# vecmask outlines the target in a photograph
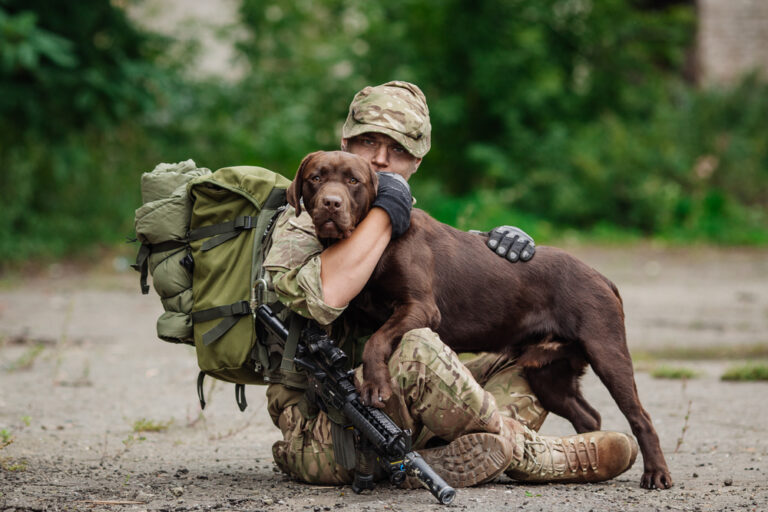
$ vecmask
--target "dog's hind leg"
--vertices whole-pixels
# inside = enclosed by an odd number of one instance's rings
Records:
[[[606,387],[629,423],[632,431],[637,439],[644,461],[644,473],[641,480],[641,486],[645,488],[668,488],[672,486],[672,480],[660,446],[659,440],[650,416],[641,405],[635,382],[631,358],[627,347],[622,314],[610,315],[605,312],[601,315],[593,315],[583,319],[581,342],[587,358],[593,369]]]
[[[599,430],[601,425],[601,416],[586,400],[581,393],[579,385],[579,378],[583,372],[574,368],[569,360],[561,359],[539,368],[526,368],[526,376],[532,390],[545,409],[569,420],[575,428],[576,432],[580,433]]]

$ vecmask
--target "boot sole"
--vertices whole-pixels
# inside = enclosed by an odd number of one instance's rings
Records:
[[[496,478],[508,467],[512,460],[512,448],[508,442],[498,435],[487,433],[476,433],[462,436],[445,446],[426,449],[418,451],[429,465],[450,485],[455,488],[472,486],[488,482]],[[421,483],[415,477],[408,477],[402,486],[406,488],[420,487]]]

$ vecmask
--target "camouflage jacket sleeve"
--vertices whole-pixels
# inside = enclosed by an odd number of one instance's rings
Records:
[[[316,236],[310,216],[304,211],[297,218],[294,208],[289,206],[279,217],[272,236],[271,246],[265,259],[264,266],[269,275],[279,300],[294,311],[323,325],[331,324],[345,309],[330,306],[324,302],[320,274],[320,254],[323,248]]]

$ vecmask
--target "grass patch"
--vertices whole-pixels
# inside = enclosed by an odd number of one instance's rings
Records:
[[[727,369],[721,377],[721,380],[730,381],[768,381],[768,364],[762,364],[750,363],[745,365],[735,366]]]
[[[173,419],[163,422],[141,418],[143,419],[136,420],[133,425],[133,431],[137,433],[142,432],[161,432],[166,431],[173,422]]]
[[[11,472],[19,472],[27,470],[27,460],[22,460],[15,462],[8,459],[2,459],[0,462],[0,466],[3,470]]]
[[[699,377],[699,373],[688,368],[662,365],[653,369],[650,373],[653,378],[662,379],[691,379]]]
[[[710,360],[733,359],[751,359],[768,358],[768,342],[763,342],[748,345],[722,346],[678,348],[672,347],[648,350],[642,350],[632,351],[632,359],[636,362],[645,362],[659,360]]]

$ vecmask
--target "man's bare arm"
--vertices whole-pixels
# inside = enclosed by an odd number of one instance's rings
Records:
[[[349,238],[339,241],[323,251],[320,255],[321,265],[321,277],[323,292],[323,299],[330,307],[345,307],[364,287],[371,275],[391,238],[391,223],[389,215],[382,208],[373,208],[355,230]]]

